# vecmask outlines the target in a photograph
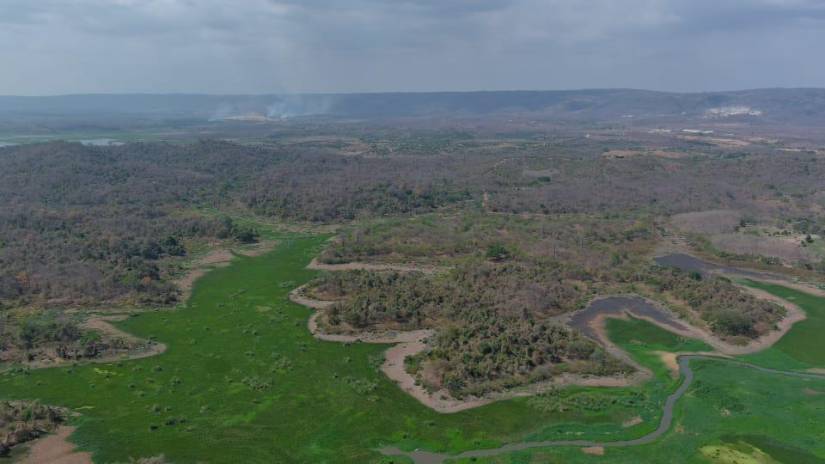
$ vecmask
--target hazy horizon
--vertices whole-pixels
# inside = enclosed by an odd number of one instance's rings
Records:
[[[531,89],[527,88],[499,89],[434,90],[397,90],[350,92],[313,92],[271,93],[218,93],[196,92],[131,92],[87,93],[31,94],[0,94],[0,98],[41,98],[64,97],[109,96],[190,96],[217,97],[252,97],[289,96],[328,95],[333,96],[381,94],[424,94],[479,93],[534,92],[538,93],[551,92],[571,92],[625,91],[684,94],[726,93],[749,92],[772,90],[825,90],[825,85],[818,87],[772,87],[750,88],[715,89],[688,91],[677,91],[627,87],[579,88],[539,88]]]
[[[89,94],[191,94],[230,95],[592,89],[642,89],[677,92],[696,92],[767,88],[812,88],[825,86],[825,63],[815,58],[825,40],[825,4],[815,0],[629,0],[619,3],[608,0],[571,1],[567,0],[357,0],[343,4],[329,0],[246,0],[228,3],[215,0],[79,0],[74,2],[7,0],[0,5],[0,49],[5,72],[0,75],[0,95],[41,96]]]

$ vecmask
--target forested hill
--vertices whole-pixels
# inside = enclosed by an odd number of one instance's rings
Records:
[[[691,93],[675,93],[620,89],[602,90],[453,92],[425,93],[317,94],[279,95],[206,95],[188,94],[156,95],[146,94],[53,96],[45,97],[0,97],[0,120],[12,117],[70,117],[91,119],[105,115],[168,119],[219,120],[253,115],[263,118],[279,119],[283,117],[322,116],[356,118],[418,117],[427,116],[468,117],[484,115],[528,113],[547,118],[611,120],[626,118],[654,118],[749,119],[788,123],[795,122],[801,123],[825,120],[825,89],[766,89],[725,92]]]
[[[351,154],[348,143],[364,148],[365,142],[340,142],[338,149],[323,141],[313,145],[247,145],[218,141],[203,141],[191,144],[141,143],[101,147],[61,142],[0,148],[0,306],[22,302],[91,303],[132,297],[162,303],[174,297],[161,265],[166,258],[186,253],[188,243],[243,238],[244,232],[221,218],[232,213],[290,221],[332,223],[391,216],[409,216],[446,209],[483,209],[497,213],[526,214],[585,214],[641,212],[664,215],[694,211],[726,209],[760,211],[792,221],[820,208],[825,159],[804,151],[741,155],[734,149],[712,151],[703,145],[676,158],[664,156],[608,157],[610,144],[584,138],[549,148],[543,141],[524,142],[517,148],[499,141],[461,139],[448,143],[421,133],[418,139],[388,138],[360,155]]]

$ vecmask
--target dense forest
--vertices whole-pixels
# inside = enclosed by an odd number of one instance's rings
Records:
[[[651,288],[685,303],[684,308],[722,337],[751,339],[771,329],[782,313],[778,308],[745,298],[728,281],[702,280],[653,268],[648,257],[666,230],[669,215],[708,210],[743,210],[751,222],[771,218],[789,223],[789,231],[816,235],[820,231],[825,159],[810,151],[779,151],[771,144],[757,143],[746,152],[739,146],[682,138],[659,140],[582,136],[575,131],[555,136],[533,133],[500,134],[483,131],[334,126],[328,134],[309,136],[299,130],[246,143],[212,140],[184,143],[130,143],[120,146],[95,146],[62,142],[0,147],[0,308],[55,309],[55,313],[0,318],[5,344],[24,350],[28,338],[60,345],[73,354],[100,348],[59,312],[67,308],[108,305],[163,306],[177,303],[182,295],[172,279],[194,250],[257,240],[255,221],[342,225],[338,238],[319,257],[322,262],[415,262],[449,268],[444,274],[404,274],[349,273],[325,275],[313,291],[342,300],[325,321],[331,330],[362,330],[374,327],[418,328],[445,325],[430,354],[443,383],[459,395],[529,380],[548,365],[588,360],[603,373],[617,370],[593,344],[553,324],[552,318],[572,312],[597,294]],[[813,273],[824,269],[810,263],[785,263]]]

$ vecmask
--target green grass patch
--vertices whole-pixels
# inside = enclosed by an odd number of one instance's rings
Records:
[[[747,285],[766,291],[795,303],[806,313],[806,319],[795,324],[791,330],[770,349],[743,358],[748,361],[780,369],[802,369],[816,367],[821,368],[825,367],[825,350],[823,346],[822,338],[825,333],[825,299],[782,286],[762,283],[753,281],[744,281]]]
[[[73,439],[93,454],[96,462],[126,462],[129,458],[164,454],[173,462],[246,462],[393,463],[401,460],[382,458],[373,449],[387,444],[438,451],[454,452],[528,440],[569,439],[619,440],[641,436],[655,428],[664,399],[677,385],[654,351],[701,351],[708,348],[693,340],[679,338],[641,320],[609,320],[610,336],[655,372],[655,379],[637,388],[573,388],[558,390],[552,397],[515,399],[452,415],[442,415],[429,410],[394,385],[378,370],[386,345],[324,343],[311,337],[305,326],[310,311],[287,301],[288,290],[311,279],[316,273],[303,268],[322,246],[325,238],[280,236],[277,250],[257,258],[239,257],[228,267],[216,269],[198,281],[186,309],[147,312],[119,324],[125,330],[166,343],[169,349],[164,355],[140,360],[32,371],[10,370],[0,376],[0,399],[38,399],[44,403],[67,406],[83,414],[74,420],[79,427]],[[825,391],[825,382],[773,376],[712,361],[694,362],[698,381],[677,408],[677,429],[655,444],[637,448],[607,450],[611,462],[704,462],[699,448],[725,444],[721,436],[769,436],[777,447],[825,456],[822,418],[825,414],[825,395],[812,395],[809,391]],[[496,459],[492,462],[575,462],[594,459],[576,448],[521,453]],[[639,415],[643,423],[625,428],[622,423]]]
[[[674,425],[664,437],[650,445],[622,448],[605,448],[605,456],[591,456],[574,447],[549,448],[523,451],[484,459],[449,461],[462,464],[473,463],[524,464],[605,462],[625,464],[645,462],[739,464],[752,463],[825,463],[825,380],[797,378],[761,372],[716,360],[693,360],[691,365],[696,375],[695,381],[675,409]],[[654,351],[705,351],[710,349],[701,342],[682,338],[641,320],[614,320],[606,322],[610,338],[654,370],[657,380],[665,371]],[[809,313],[808,326],[796,325],[776,347],[744,359],[782,369],[811,367],[804,360],[816,361],[820,356],[794,358],[815,339],[812,331],[819,326],[824,299],[782,287],[748,282],[754,286],[786,298],[790,298]],[[657,387],[655,380],[644,387],[647,391]],[[795,332],[803,327],[802,335]]]
[[[147,312],[118,324],[123,330],[168,344],[167,353],[146,359],[32,371],[10,371],[0,376],[0,399],[37,399],[47,404],[63,405],[82,413],[73,440],[94,453],[95,462],[126,462],[129,458],[164,454],[175,463],[211,462],[275,462],[358,463],[383,462],[374,449],[386,444],[453,452],[524,440],[589,436],[600,439],[629,438],[641,433],[639,428],[622,429],[621,423],[643,411],[653,419],[661,399],[655,392],[638,403],[628,403],[622,390],[596,389],[602,396],[570,400],[584,406],[557,411],[541,410],[524,398],[502,402],[458,414],[442,415],[428,409],[394,385],[378,370],[386,345],[328,343],[312,338],[305,325],[311,311],[288,301],[288,291],[316,275],[304,267],[322,247],[326,237],[302,237],[281,235],[276,251],[257,258],[238,256],[230,266],[215,269],[199,280],[185,309]],[[564,393],[582,395],[584,389]],[[595,411],[591,404],[605,405]]]

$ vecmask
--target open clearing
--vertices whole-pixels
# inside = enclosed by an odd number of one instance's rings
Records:
[[[310,310],[289,302],[288,291],[308,281],[315,273],[304,268],[323,243],[324,237],[284,237],[276,251],[257,258],[238,256],[228,266],[213,270],[197,282],[186,310],[144,313],[117,324],[124,331],[166,344],[169,350],[155,357],[113,363],[28,371],[10,371],[0,375],[0,398],[36,400],[66,406],[80,413],[71,440],[92,453],[96,463],[165,454],[172,462],[236,462],[239,455],[249,462],[405,462],[382,456],[375,449],[392,445],[408,451],[418,448],[453,454],[526,441],[567,440],[602,442],[639,439],[657,428],[665,400],[680,384],[662,361],[661,352],[692,352],[709,350],[701,342],[679,337],[639,319],[607,321],[608,337],[654,373],[653,379],[638,387],[610,388],[573,387],[534,398],[518,398],[450,415],[439,414],[418,403],[379,372],[387,345],[360,343],[333,343],[315,339],[306,328]],[[591,462],[699,462],[702,446],[733,446],[743,440],[774,458],[782,449],[815,459],[825,455],[825,442],[809,425],[820,423],[825,406],[825,395],[808,395],[805,391],[825,391],[825,381],[782,376],[719,361],[695,359],[691,364],[697,378],[675,406],[672,426],[655,442],[632,448],[605,448],[603,456],[582,453],[581,446],[520,451],[473,462]],[[814,341],[806,330],[822,329],[822,320],[809,312],[823,307],[821,299],[761,285],[762,289],[791,299],[811,315],[771,349],[749,361],[770,364],[774,356],[795,357],[799,369],[820,366],[821,351],[806,357],[804,348]]]

